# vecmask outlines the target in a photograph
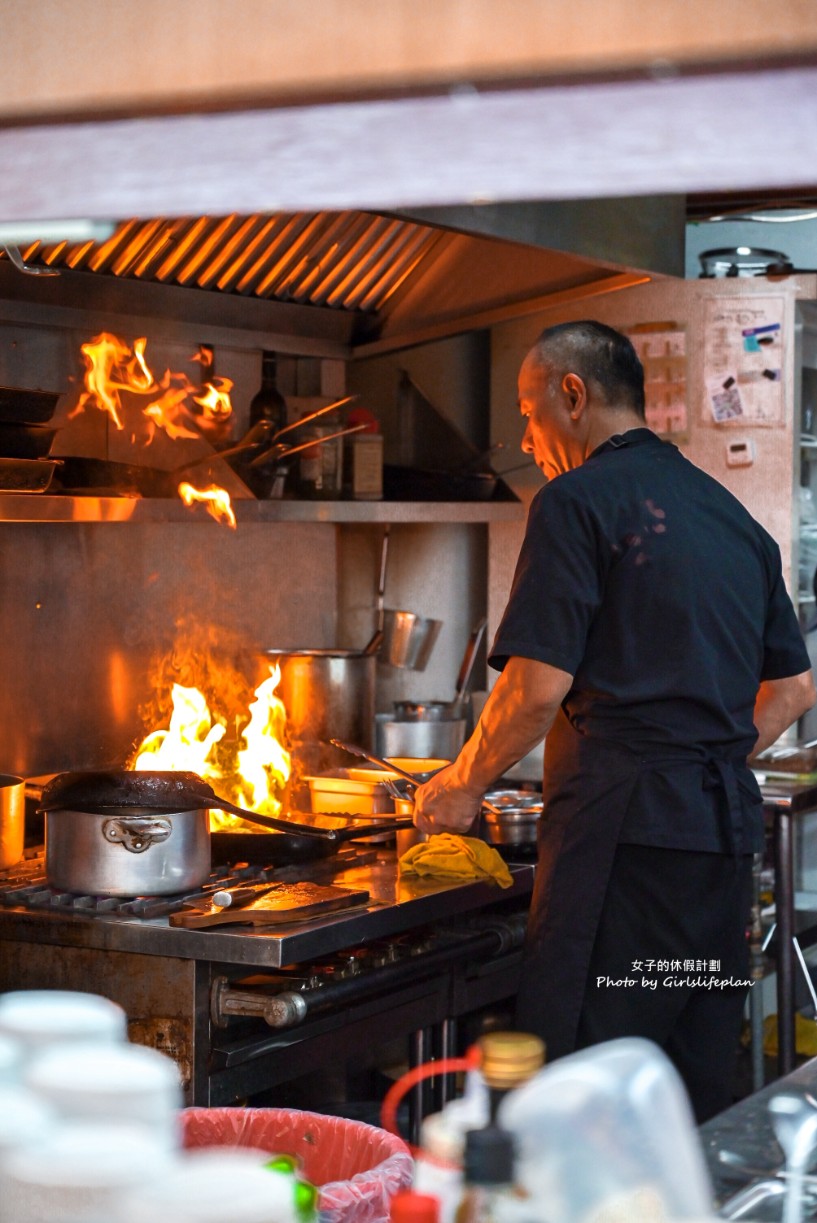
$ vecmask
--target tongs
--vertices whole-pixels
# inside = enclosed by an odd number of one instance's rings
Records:
[[[372,754],[360,747],[332,738],[330,743],[342,750],[365,759],[371,763],[396,774],[405,781],[409,783],[412,788],[410,792],[395,795],[392,789],[392,795],[402,798],[410,797],[414,790],[423,783],[423,779],[401,768],[390,761]],[[500,808],[484,798],[481,801],[481,807],[495,814],[501,814]],[[383,785],[388,791],[389,787],[389,778],[383,778]]]
[[[259,466],[270,461],[271,457],[280,458],[311,445],[319,444],[347,432],[356,432],[365,426],[359,425],[319,439],[313,439],[296,447],[289,448],[281,445],[279,439],[284,435],[319,417],[347,404],[358,397],[354,395],[346,397],[324,406],[277,430],[273,430],[272,421],[260,420],[253,425],[241,441],[227,449],[206,454],[181,465],[176,471],[180,472],[219,459],[227,459],[265,447],[264,451],[252,459],[249,466]]]
[[[336,431],[319,439],[315,438],[292,447],[280,443],[280,439],[286,434],[322,416],[355,400],[357,396],[352,394],[303,416],[298,420],[289,424],[278,430],[267,440],[269,447],[251,460],[249,466],[254,467],[262,466],[273,460],[276,461],[309,447],[350,433],[359,431],[366,426],[362,424]]]

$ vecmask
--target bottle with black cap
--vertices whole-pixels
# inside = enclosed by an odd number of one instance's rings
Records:
[[[492,1124],[466,1133],[463,1163],[463,1192],[454,1217],[456,1223],[527,1223],[533,1216],[526,1200],[514,1186],[515,1147],[513,1135],[499,1126]]]

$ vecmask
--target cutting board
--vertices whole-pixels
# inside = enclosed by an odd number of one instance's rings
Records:
[[[257,926],[269,926],[306,921],[344,909],[365,904],[370,898],[366,890],[354,890],[300,881],[302,882],[283,882],[266,885],[270,890],[249,904],[242,907],[223,909],[214,905],[197,909],[182,910],[169,916],[170,926],[191,929],[207,928],[229,924],[251,924]]]

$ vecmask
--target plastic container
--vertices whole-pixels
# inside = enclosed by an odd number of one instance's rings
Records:
[[[58,1126],[36,1141],[11,1151],[4,1160],[2,1172],[2,1219],[22,1223],[113,1223],[120,1218],[119,1209],[125,1194],[150,1178],[161,1175],[171,1157],[143,1128],[96,1123],[70,1122]]]
[[[603,1043],[556,1061],[504,1098],[498,1109],[498,1123],[517,1137],[516,1180],[534,1202],[546,1203],[548,1223],[572,1223],[581,1218],[631,1218],[703,1219],[714,1215],[710,1183],[690,1104],[680,1078],[665,1054],[654,1043],[637,1037]]]
[[[386,1223],[389,1217],[389,1203],[394,1194],[411,1186],[413,1162],[406,1144],[399,1138],[381,1129],[361,1122],[304,1111],[283,1109],[189,1108],[180,1114],[185,1149],[197,1149],[215,1146],[231,1146],[260,1148],[274,1154],[288,1154],[298,1159],[303,1176],[319,1188],[319,1218],[322,1223]]]
[[[177,1115],[183,1101],[178,1069],[174,1060],[157,1050],[133,1044],[56,1044],[33,1057],[25,1072],[25,1084],[64,1118],[107,1120],[143,1126],[170,1151],[181,1146]]]
[[[267,1153],[250,1148],[240,1149],[215,1149],[187,1152],[181,1156],[177,1164],[147,1184],[128,1194],[119,1217],[122,1223],[307,1223],[300,1218],[296,1207],[293,1177],[263,1166],[269,1157]]]
[[[56,1125],[56,1118],[52,1109],[48,1104],[20,1085],[0,1087],[0,1198],[2,1198],[2,1172],[6,1159],[14,1150],[40,1141]],[[0,1203],[0,1220],[6,1218]]]
[[[104,1045],[127,1041],[127,1018],[123,1009],[108,999],[98,995],[73,991],[47,990],[12,991],[0,996],[0,1035],[10,1038],[20,1046],[25,1060],[50,1044],[77,1041],[94,1041]]]
[[[18,1041],[5,1036],[0,1036],[0,1087],[16,1084],[19,1080],[23,1057],[23,1051]]]

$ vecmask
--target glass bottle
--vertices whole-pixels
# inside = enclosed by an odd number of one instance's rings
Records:
[[[463,1166],[463,1190],[454,1218],[456,1223],[527,1223],[532,1217],[530,1205],[514,1187],[514,1137],[508,1132],[495,1125],[491,1125],[466,1132]]]
[[[490,1119],[494,1122],[499,1103],[507,1092],[525,1083],[544,1066],[546,1053],[545,1044],[539,1037],[529,1033],[509,1031],[498,1031],[483,1035],[479,1042],[481,1057],[480,1071],[490,1091]]]
[[[264,350],[262,354],[262,378],[261,385],[251,401],[249,411],[250,428],[261,421],[268,422],[272,434],[287,423],[287,414],[286,403],[277,386],[276,353]]]

